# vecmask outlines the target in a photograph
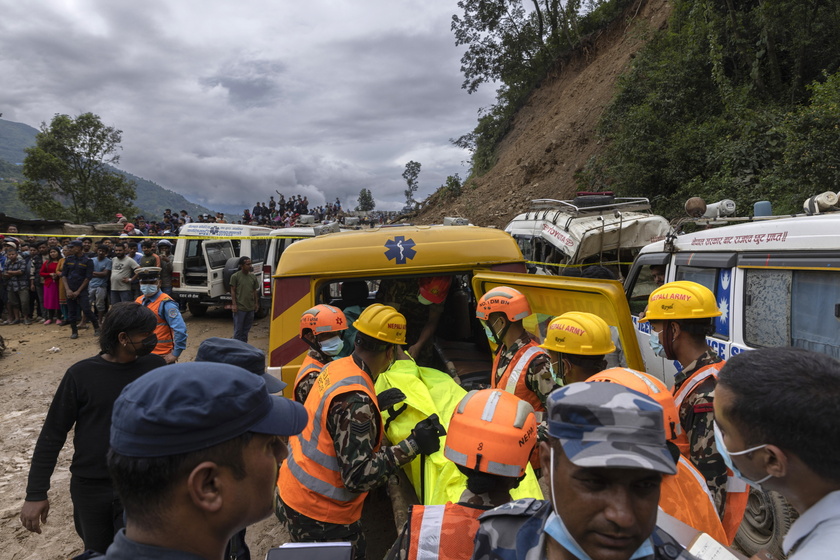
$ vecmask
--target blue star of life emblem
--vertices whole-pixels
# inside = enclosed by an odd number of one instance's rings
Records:
[[[217,235],[220,230],[220,228],[216,226],[212,226],[209,230],[210,234],[213,235]]]
[[[406,259],[413,259],[416,255],[416,251],[414,250],[415,242],[411,239],[406,240],[404,236],[395,236],[394,240],[389,239],[385,244],[385,246],[388,250],[384,253],[388,260],[395,259],[396,264],[402,265],[406,263]]]

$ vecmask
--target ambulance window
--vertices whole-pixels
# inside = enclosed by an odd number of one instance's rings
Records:
[[[261,263],[265,261],[268,248],[269,241],[266,239],[251,240],[251,258],[252,262],[257,263]]]
[[[636,261],[625,284],[625,288],[632,315],[637,316],[646,309],[650,293],[664,282],[664,277],[669,259],[669,255],[664,253],[655,253],[640,256]],[[654,276],[654,268],[658,274]]]
[[[231,246],[229,242],[222,243],[209,243],[205,245],[206,252],[209,266],[213,269],[222,268],[225,266],[226,261],[234,256]]]
[[[791,289],[792,271],[777,270],[746,269],[745,279],[744,336],[745,342],[751,347],[769,347],[788,346],[790,342],[790,299],[788,295]]]
[[[533,252],[531,240],[532,238],[529,236],[514,236],[514,240],[515,239],[523,255],[526,260],[533,260]]]
[[[682,266],[678,268],[676,279],[680,281],[691,281],[702,285],[715,292],[718,269],[714,268],[700,268],[694,267]]]
[[[826,354],[835,358],[840,358],[840,319],[837,315],[840,310],[840,276],[837,272],[815,271],[794,271],[791,289],[790,310],[791,315],[790,324],[791,337],[790,346],[801,348]]]

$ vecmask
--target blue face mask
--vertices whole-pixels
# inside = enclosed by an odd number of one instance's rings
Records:
[[[649,346],[656,356],[662,357],[666,357],[666,353],[664,347],[661,343],[660,338],[661,334],[651,330],[649,340]]]
[[[343,340],[340,336],[336,336],[327,340],[320,342],[320,347],[322,352],[327,355],[332,357],[338,355],[343,348]]]
[[[734,464],[731,456],[745,455],[766,447],[766,444],[759,445],[739,452],[729,452],[727,448],[719,428],[716,421],[713,425],[714,434],[717,445],[717,449],[723,459],[725,464],[733,473],[736,477],[742,480],[749,485],[757,489],[761,490],[761,484],[773,476],[769,474],[760,480],[754,481],[744,476]]]
[[[573,555],[579,560],[592,560],[590,556],[586,553],[569,532],[559,515],[552,511],[547,521],[545,528],[545,532],[559,544]],[[629,559],[632,560],[654,555],[654,549],[649,537],[642,544]],[[554,476],[549,477],[551,487],[552,507],[556,503],[554,485]],[[554,473],[554,450],[552,446],[550,454],[550,468],[549,473]]]
[[[158,286],[155,284],[140,284],[140,288],[141,292],[145,297],[150,298],[155,295],[158,291]]]

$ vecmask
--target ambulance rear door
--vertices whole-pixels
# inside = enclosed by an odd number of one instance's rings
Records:
[[[494,287],[509,286],[522,292],[528,299],[532,312],[524,321],[525,328],[540,341],[544,340],[548,324],[552,318],[570,311],[581,311],[595,314],[605,320],[619,340],[624,361],[629,368],[644,371],[644,363],[641,356],[631,315],[622,284],[618,281],[545,276],[516,273],[478,272],[473,276],[472,285],[476,299]]]

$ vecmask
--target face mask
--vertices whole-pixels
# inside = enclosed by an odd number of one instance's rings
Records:
[[[583,550],[568,530],[559,515],[558,516],[553,510],[550,514],[545,527],[545,532],[559,544],[579,560],[592,560],[590,556]],[[648,537],[629,559],[632,560],[654,555],[654,549]],[[550,475],[550,480],[552,499],[552,508],[556,502],[554,487],[554,477]],[[550,456],[550,468],[549,473],[554,473],[554,449],[552,445]]]
[[[158,291],[158,286],[155,284],[141,284],[140,289],[143,295],[150,298],[155,295]]]
[[[327,355],[332,357],[338,355],[343,348],[344,341],[340,336],[336,336],[320,343],[320,347],[322,352]]]
[[[666,353],[664,347],[661,343],[660,338],[661,334],[651,330],[649,341],[649,346],[656,356],[662,357],[666,357]]]
[[[426,306],[431,305],[433,305],[431,301],[418,294],[417,298],[419,303],[420,303]]]
[[[733,473],[737,477],[756,489],[761,489],[761,484],[773,476],[769,474],[760,480],[754,481],[742,475],[740,471],[734,464],[731,457],[734,456],[744,455],[766,447],[767,443],[737,452],[729,452],[726,446],[722,435],[716,422],[713,422],[713,429],[718,451],[722,457],[726,465]]]
[[[151,353],[154,349],[158,342],[157,335],[153,334],[139,342],[139,346],[132,341],[130,341],[133,348],[137,357],[145,356]]]

